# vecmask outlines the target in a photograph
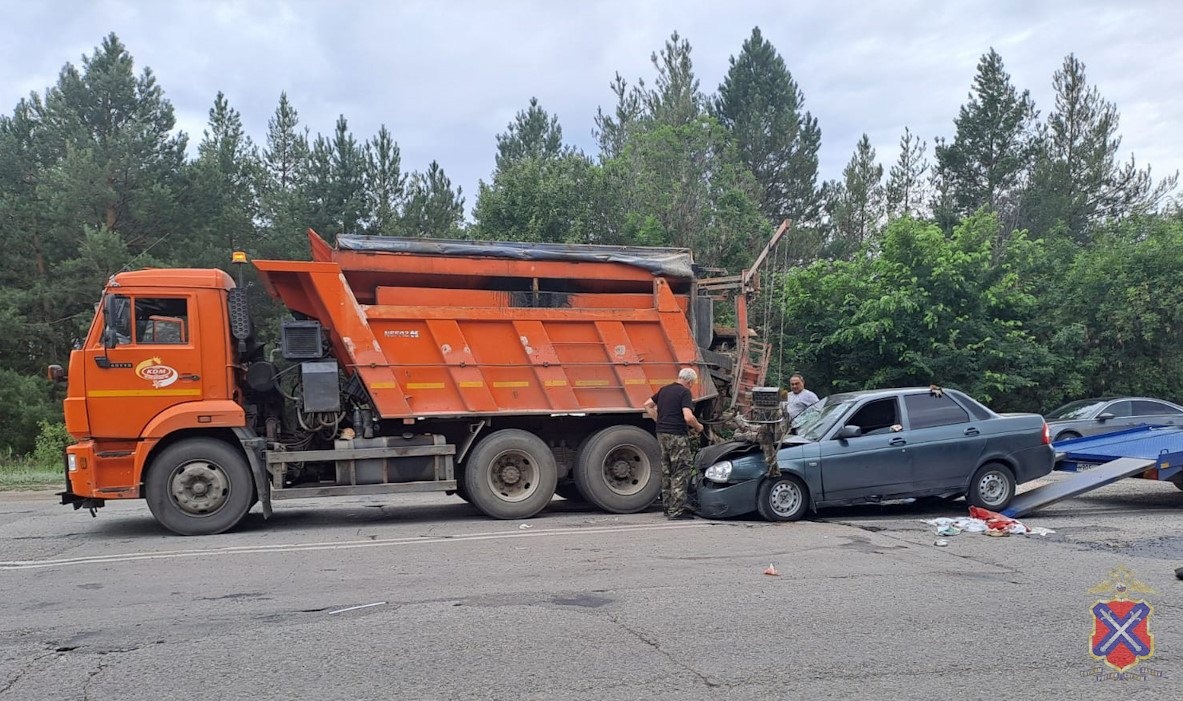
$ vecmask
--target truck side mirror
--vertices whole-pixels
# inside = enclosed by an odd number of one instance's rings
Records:
[[[103,315],[104,325],[101,337],[102,343],[105,349],[109,349],[114,348],[117,344],[117,336],[115,326],[115,296],[111,294],[106,294],[103,299]]]
[[[61,365],[54,364],[47,366],[47,377],[50,382],[57,383],[61,383],[67,381],[67,374]]]

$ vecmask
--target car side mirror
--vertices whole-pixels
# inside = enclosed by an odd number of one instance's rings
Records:
[[[1115,418],[1114,414],[1107,412],[1099,414],[1096,418],[1098,422],[1103,422]]]
[[[844,440],[861,436],[862,434],[861,427],[852,425],[846,425],[841,427],[836,435],[836,439]]]

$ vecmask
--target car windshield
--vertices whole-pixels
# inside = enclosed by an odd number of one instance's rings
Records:
[[[824,434],[842,417],[853,404],[853,400],[832,402],[831,398],[827,397],[805,409],[793,422],[793,427],[797,435],[811,441],[819,441]]]
[[[1047,415],[1045,419],[1052,420],[1070,420],[1086,418],[1090,417],[1096,409],[1106,402],[1106,400],[1078,400],[1065,405],[1056,409]]]

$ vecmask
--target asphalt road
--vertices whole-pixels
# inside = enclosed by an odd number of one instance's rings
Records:
[[[772,526],[755,520],[666,522],[658,511],[626,516],[599,514],[558,498],[543,515],[524,523],[487,520],[457,498],[431,495],[283,502],[270,522],[253,513],[235,533],[185,539],[163,533],[142,503],[110,503],[96,518],[56,505],[51,494],[0,494],[0,701],[59,699],[816,699],[1181,698],[1183,689],[1183,584],[1173,574],[1183,563],[1183,493],[1170,484],[1128,480],[1023,520],[1057,531],[1048,537],[956,535],[942,548],[923,519],[964,513],[964,506],[887,505],[826,511],[813,521]],[[1150,588],[1155,654],[1144,665],[1166,676],[1114,682],[1086,676],[1098,666],[1088,652],[1094,602],[1111,597],[1088,591],[1121,564]],[[782,576],[762,574],[773,563]]]

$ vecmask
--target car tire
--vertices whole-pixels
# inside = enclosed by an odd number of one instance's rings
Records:
[[[1183,473],[1180,473],[1171,478],[1170,482],[1171,481],[1178,489],[1183,490]]]
[[[804,517],[809,507],[809,498],[808,489],[800,478],[794,475],[783,475],[779,477],[765,479],[758,490],[757,499],[757,510],[761,517],[768,521],[775,522],[797,521]]]
[[[1009,468],[999,463],[993,462],[981,466],[974,474],[970,482],[965,501],[970,505],[998,512],[1007,507],[1016,494],[1016,484],[1013,474]]]
[[[1072,431],[1063,431],[1056,436],[1053,442],[1058,442],[1066,440],[1076,439],[1082,437],[1079,433]]]
[[[197,438],[178,442],[166,448],[153,459],[145,479],[144,494],[151,513],[166,528],[180,535],[211,535],[227,531],[239,523],[255,501],[254,481],[245,457],[240,450],[220,440],[208,438]]]

